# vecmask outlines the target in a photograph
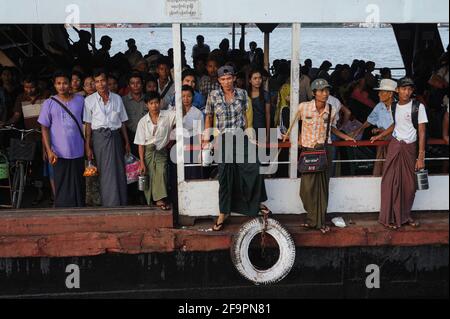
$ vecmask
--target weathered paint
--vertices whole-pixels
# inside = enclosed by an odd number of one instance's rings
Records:
[[[61,217],[46,218],[42,216],[28,217],[17,211],[17,217],[0,217],[0,225],[7,225],[0,228],[0,258],[19,257],[63,257],[92,256],[106,254],[131,254],[173,252],[210,252],[230,249],[232,240],[244,222],[251,220],[244,217],[234,217],[227,221],[224,231],[216,233],[211,231],[212,220],[198,221],[194,227],[166,228],[157,222],[162,218],[152,218],[153,212],[143,217],[136,217],[132,223],[124,222],[117,226],[118,220],[108,216],[103,219],[96,219],[97,212],[92,211],[84,218],[60,212]],[[310,231],[299,226],[304,221],[304,216],[295,216],[275,215],[274,219],[283,225],[291,235],[296,246],[309,247],[401,246],[448,245],[449,239],[448,225],[449,221],[448,213],[423,213],[414,215],[422,224],[420,228],[405,227],[398,231],[391,231],[380,225],[377,221],[378,214],[352,214],[343,216],[350,227],[342,229],[334,228],[324,237],[320,231]],[[84,226],[90,218],[90,226],[82,231],[75,221],[80,220]],[[122,219],[134,219],[129,214]],[[5,265],[7,271],[10,265]],[[42,264],[44,271],[46,264]]]
[[[33,24],[50,23],[171,23],[179,22],[190,23],[246,23],[250,22],[261,23],[324,23],[335,22],[346,23],[363,22],[377,20],[382,23],[430,23],[449,22],[449,0],[404,0],[400,1],[384,0],[324,0],[318,1],[296,0],[284,0],[281,6],[279,2],[268,0],[226,0],[200,0],[200,11],[192,17],[184,18],[171,17],[166,10],[166,0],[132,0],[115,2],[113,6],[109,0],[46,0],[17,0],[13,1],[1,0],[0,9],[0,23],[29,23]],[[151,13],[146,15],[142,12]]]
[[[380,190],[381,178],[367,177],[351,177],[347,178],[332,178],[330,184],[329,213],[357,213],[378,212],[380,208]],[[217,181],[195,181],[183,183],[179,185],[180,200],[184,202],[184,206],[179,215],[196,216],[209,216],[218,214],[219,210],[218,190],[219,186]],[[299,192],[301,179],[269,179],[265,181],[269,199],[267,205],[277,214],[297,214],[306,213],[303,207],[299,196]],[[449,176],[430,176],[430,190],[417,192],[413,209],[418,211],[449,210]]]

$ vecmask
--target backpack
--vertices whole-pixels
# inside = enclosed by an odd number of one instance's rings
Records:
[[[419,147],[419,113],[420,105],[421,103],[417,100],[413,99],[412,104],[411,117],[413,125],[417,132],[417,140],[416,142],[417,146],[417,150]],[[395,126],[396,120],[396,110],[398,102],[394,102],[391,108],[392,110],[394,124]],[[428,134],[429,133],[426,133],[425,142],[425,146],[427,146]]]
[[[417,132],[418,131],[419,125],[418,119],[419,117],[420,102],[416,100],[413,100],[412,105],[411,117],[413,124],[413,125]],[[398,103],[399,102],[394,102],[391,108],[392,111],[394,124],[396,123],[396,110]]]

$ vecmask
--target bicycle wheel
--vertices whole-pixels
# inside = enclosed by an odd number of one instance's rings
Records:
[[[17,209],[21,207],[24,189],[25,185],[24,184],[24,176],[25,172],[24,163],[20,162],[16,164],[16,165],[13,182],[13,189],[12,204],[13,208]]]
[[[19,174],[20,172],[20,178],[19,189],[18,193],[17,206],[16,208],[21,208],[23,195],[25,186],[25,170],[24,163],[21,163],[19,167],[20,169]]]
[[[19,187],[19,175],[20,177],[19,169],[19,165],[17,162],[14,167],[13,182],[12,181],[11,195],[12,203],[11,201],[12,208],[16,208],[17,197],[18,193],[17,191]]]

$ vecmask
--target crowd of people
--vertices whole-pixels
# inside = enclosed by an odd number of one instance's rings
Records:
[[[211,141],[210,136],[203,136],[204,129],[215,128],[223,136],[233,129],[255,128],[255,142],[268,141],[270,128],[277,128],[285,135],[290,125],[291,62],[286,60],[275,60],[269,70],[264,69],[264,53],[255,42],[250,42],[250,50],[231,50],[228,39],[223,40],[218,49],[211,50],[200,34],[192,51],[193,65],[187,65],[186,48],[182,44],[182,87],[176,88],[173,79],[173,48],[165,55],[153,49],[144,55],[138,50],[135,39],[127,39],[128,51],[111,56],[109,52],[113,38],[102,36],[99,50],[92,50],[90,32],[80,30],[78,40],[71,48],[73,59],[56,66],[52,77],[21,74],[20,70],[3,66],[0,71],[0,126],[13,125],[17,127],[42,129],[42,136],[37,134],[28,136],[39,146],[33,166],[36,181],[44,181],[44,174],[50,179],[55,207],[73,207],[102,205],[108,207],[142,203],[143,199],[134,187],[127,186],[125,170],[125,155],[132,154],[139,160],[141,173],[150,175],[150,184],[145,193],[145,201],[166,210],[170,209],[171,195],[170,148],[174,145],[173,130],[175,126],[175,91],[181,90],[184,128],[191,143],[197,138],[205,148]],[[408,149],[401,143],[395,147],[397,153],[413,152],[411,144],[420,139],[420,165],[415,168],[413,156],[407,157],[413,169],[424,167],[425,145],[422,138],[429,137],[442,138],[448,143],[448,96],[449,70],[448,51],[436,61],[429,81],[413,78],[395,82],[389,68],[376,69],[375,62],[355,60],[350,64],[335,65],[326,60],[317,68],[309,58],[301,65],[299,118],[301,123],[299,143],[308,150],[338,140],[379,139],[408,140]],[[254,215],[261,211],[267,214],[271,211],[262,204],[267,197],[263,178],[259,176],[258,163],[219,163],[218,173],[221,214],[214,228],[220,230],[231,210]],[[309,182],[302,183],[301,198],[311,216],[305,226],[328,231],[322,222],[328,199],[328,183],[330,174],[336,174],[336,167],[330,164],[330,169],[320,174],[301,174]],[[419,126],[413,132],[410,126],[402,129],[392,113],[407,114],[400,106],[411,103],[414,94],[420,103]],[[373,175],[386,175],[386,185],[390,183],[397,164],[385,146],[379,146],[376,155],[377,160],[387,158],[387,168],[383,170],[382,161],[374,165]],[[85,165],[94,161],[99,169],[99,178],[83,178]],[[383,217],[383,224],[397,227],[407,222],[414,224],[409,215],[395,220]],[[256,183],[252,194],[235,194],[238,183]],[[0,136],[1,149],[7,149],[11,133]],[[203,178],[202,173],[194,168],[188,171],[187,178]],[[330,147],[328,159],[334,159],[341,155]],[[321,194],[321,202],[311,197],[311,193]],[[384,212],[392,210],[389,203],[382,207]],[[42,189],[38,190],[37,203],[42,199]],[[410,193],[404,201],[410,203],[412,197]],[[321,121],[331,123],[329,130]],[[415,89],[403,93],[403,87]],[[40,188],[45,183],[34,183]]]

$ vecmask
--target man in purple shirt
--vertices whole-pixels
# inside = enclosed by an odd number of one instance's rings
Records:
[[[55,195],[55,207],[83,207],[85,203],[85,187],[83,175],[84,167],[84,137],[82,133],[82,117],[84,109],[84,98],[79,95],[70,93],[70,76],[64,73],[58,71],[53,75],[54,87],[58,94],[45,101],[42,107],[38,121],[42,128],[42,133],[44,146],[48,160],[54,167],[54,175],[56,192]]]

